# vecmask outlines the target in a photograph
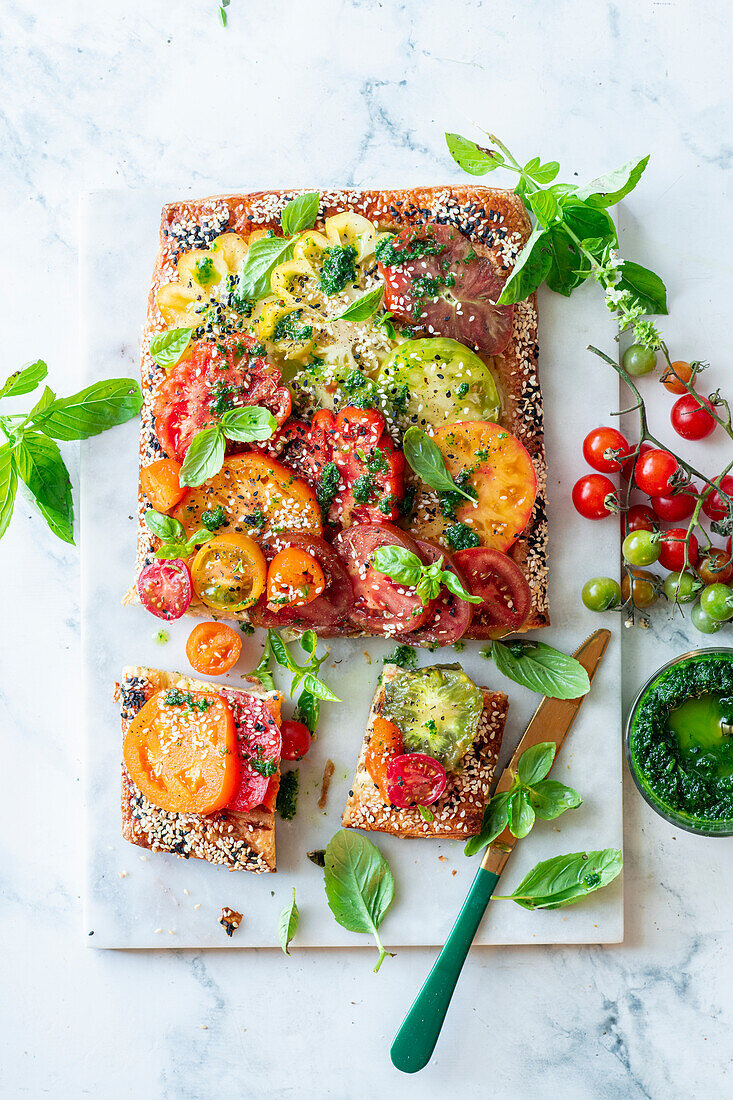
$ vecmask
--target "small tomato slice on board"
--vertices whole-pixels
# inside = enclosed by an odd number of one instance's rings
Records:
[[[137,590],[141,602],[153,615],[171,622],[181,617],[188,610],[192,595],[191,578],[187,564],[179,558],[165,561],[159,560],[154,561],[142,568],[137,581]]]
[[[281,426],[290,414],[292,404],[289,390],[281,384],[281,372],[263,357],[254,353],[259,347],[252,336],[240,334],[214,342],[200,341],[192,345],[186,355],[168,374],[156,394],[153,406],[156,433],[167,455],[182,462],[193,438],[200,430],[217,422],[223,413],[230,409],[258,405],[269,409]]]
[[[387,766],[392,758],[402,753],[404,747],[402,733],[394,723],[379,716],[374,719],[372,733],[365,753],[364,766],[378,789],[385,802],[390,802],[387,775]]]
[[[512,305],[496,305],[505,284],[492,259],[454,227],[431,222],[406,227],[386,246],[378,249],[379,270],[386,282],[384,305],[399,321],[410,326],[420,335],[450,338],[489,355],[499,355],[507,346],[512,334],[514,309]]]
[[[313,629],[322,637],[341,632],[353,600],[353,590],[347,571],[337,553],[322,538],[297,531],[284,531],[263,544],[263,550],[269,562],[282,550],[289,547],[299,548],[315,559],[323,572],[325,583],[324,591],[311,602],[300,606],[283,606],[275,610],[267,607],[263,599],[252,611],[250,617],[255,627],[276,628],[288,625],[304,629]]]
[[[315,535],[322,535],[321,511],[313,489],[280,462],[259,453],[252,452],[225,458],[222,469],[202,486],[189,491],[186,498],[173,512],[173,516],[181,522],[189,536],[202,526],[201,514],[221,506],[226,516],[228,531],[247,533],[264,539],[293,528]]]
[[[309,604],[322,594],[326,585],[325,577],[317,558],[301,548],[292,546],[279,551],[272,560],[267,571],[267,603],[271,610],[275,611],[282,606],[300,606]]]
[[[277,792],[282,743],[281,731],[278,723],[279,711],[274,715],[269,701],[253,695],[222,687],[221,693],[232,710],[236,731],[236,741],[240,765],[238,782],[227,804],[227,810],[246,812],[260,805],[271,809]]]
[[[133,720],[125,737],[123,751],[125,764],[133,782],[151,803],[168,812],[209,814],[221,809],[229,803],[239,781],[239,768],[234,716],[229,706],[219,695],[163,689],[146,702]]]
[[[200,623],[193,629],[186,643],[186,652],[189,662],[194,670],[200,673],[212,675],[222,675],[233,668],[240,656],[242,645],[240,634],[225,624],[215,623]]]
[[[350,577],[354,592],[354,601],[350,610],[350,619],[359,627],[368,631],[392,636],[401,633],[409,633],[421,627],[427,620],[430,607],[422,604],[414,589],[398,583],[374,568],[372,564],[372,554],[380,546],[399,546],[419,556],[417,544],[407,533],[387,524],[357,524],[339,533],[334,541],[334,547],[339,554]]]
[[[141,469],[140,480],[141,488],[157,511],[167,513],[181,501],[187,492],[186,486],[180,486],[179,477],[181,464],[173,459],[160,459]]]
[[[518,630],[530,614],[532,600],[531,591],[523,573],[511,558],[498,551],[481,547],[476,547],[457,552],[454,557],[467,582],[472,593],[482,598],[482,605],[476,605],[470,631],[472,637],[489,637],[499,629]]]
[[[261,549],[251,538],[242,534],[226,534],[217,536],[202,546],[194,558],[191,569],[193,588],[198,598],[208,607],[215,611],[239,612],[255,604],[264,590],[266,577],[266,562]]]
[[[456,596],[444,587],[437,598],[430,603],[428,617],[424,626],[409,635],[409,644],[418,645],[434,645],[445,646],[453,644],[461,638],[469,628],[473,617],[474,605]],[[418,552],[425,565],[429,565],[443,558],[443,568],[456,574],[470,593],[470,586],[451,554],[429,542],[417,540]]]
[[[399,808],[406,808],[417,805],[428,806],[434,803],[445,791],[447,784],[447,773],[442,764],[432,757],[421,753],[409,753],[392,757],[387,764],[386,772],[388,796],[390,802]]]

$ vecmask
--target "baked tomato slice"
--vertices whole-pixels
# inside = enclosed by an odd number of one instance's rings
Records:
[[[197,597],[212,611],[238,613],[255,604],[265,589],[266,575],[266,563],[259,545],[249,536],[236,532],[216,536],[200,548],[192,562],[191,569],[192,584]]]
[[[315,630],[321,637],[341,632],[348,619],[348,614],[354,598],[352,586],[349,576],[339,556],[332,547],[321,538],[298,531],[284,531],[264,542],[262,548],[268,562],[272,562],[284,549],[295,548],[311,556],[319,565],[324,577],[325,584],[323,592],[311,601],[304,605],[287,604],[275,609],[267,606],[264,597],[251,613],[251,620],[255,626],[270,628],[289,626]]]
[[[474,547],[455,553],[455,562],[463,574],[472,593],[482,598],[482,604],[475,606],[470,631],[472,637],[490,637],[498,631],[517,630],[522,626],[530,613],[532,600],[530,588],[522,571],[510,557],[498,551],[481,547]]]
[[[186,487],[180,485],[179,478],[181,464],[173,459],[159,459],[141,469],[140,478],[140,486],[156,510],[167,513],[181,501],[187,492]]]
[[[230,627],[222,623],[207,622],[198,624],[192,631],[186,643],[186,655],[193,669],[200,673],[211,675],[222,675],[231,670],[239,658],[242,646],[241,635]]]
[[[430,605],[424,607],[414,588],[397,583],[373,567],[372,556],[375,550],[382,546],[399,546],[419,556],[417,545],[410,535],[389,524],[357,524],[339,533],[334,540],[334,547],[339,554],[350,577],[354,593],[354,601],[350,609],[350,618],[357,627],[367,631],[391,636],[418,630],[427,620]]]
[[[378,715],[373,722],[372,732],[365,753],[364,766],[378,789],[384,801],[390,802],[387,777],[387,768],[391,759],[403,752],[403,736],[398,727],[392,722]]]
[[[447,588],[443,587],[438,597],[430,602],[425,625],[405,638],[411,645],[442,646],[452,645],[462,637],[469,628],[473,617],[474,605],[450,592]],[[452,555],[434,544],[421,540],[416,540],[419,554],[424,564],[429,565],[441,559],[443,563],[443,568],[456,574],[466,588],[471,591],[467,581]]]
[[[234,716],[228,703],[218,695],[169,689],[157,692],[140,710],[132,722],[125,737],[123,749],[124,761],[131,779],[146,798],[157,807],[169,812],[209,814],[221,809],[230,802],[239,781],[239,758]]]
[[[153,615],[171,622],[181,617],[188,609],[192,596],[191,578],[187,564],[182,559],[154,560],[142,569],[137,579],[137,590],[141,602]]]
[[[482,546],[505,552],[514,542],[529,522],[537,492],[537,479],[530,455],[520,441],[500,425],[486,421],[463,421],[437,429],[433,438],[443,454],[447,470],[455,480],[476,492],[475,504],[459,499],[452,518],[446,518],[437,505],[434,493],[425,491],[419,494],[416,511],[417,518],[411,529],[422,538],[450,545],[453,533],[447,530],[457,524],[466,524],[480,540]]]
[[[291,400],[289,390],[281,384],[281,372],[261,355],[261,346],[248,334],[239,334],[215,342],[201,341],[194,344],[189,352],[169,373],[156,393],[153,408],[157,436],[168,456],[182,462],[193,438],[200,430],[217,422],[223,413],[231,409],[247,406],[261,406],[269,409],[281,426],[290,414]]]
[[[227,804],[227,810],[246,812],[262,804],[268,805],[273,786],[276,794],[282,743],[280,728],[267,700],[243,692],[222,688],[221,693],[231,709],[234,720],[240,768],[238,783]]]
[[[428,806],[434,803],[445,791],[447,784],[447,772],[441,763],[431,756],[421,753],[408,753],[392,757],[389,761],[386,769],[388,800],[399,808],[406,808],[417,805]]]
[[[405,228],[395,237],[376,248],[380,271],[386,283],[384,304],[400,322],[411,327],[418,335],[447,337],[489,355],[498,355],[506,348],[512,335],[514,309],[512,305],[496,305],[505,283],[488,251],[465,238],[456,227],[428,222]]]
[[[255,451],[225,458],[222,469],[202,486],[191,489],[184,500],[173,512],[173,516],[181,522],[189,535],[202,526],[202,513],[222,507],[226,518],[221,531],[246,533],[260,541],[285,530],[296,529],[319,536],[322,532],[321,511],[314,491],[306,482],[296,477],[292,471],[276,460]]]

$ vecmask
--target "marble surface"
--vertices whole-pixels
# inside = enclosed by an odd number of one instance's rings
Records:
[[[679,357],[711,359],[710,389],[730,378],[728,315],[733,280],[726,213],[731,188],[729,14],[722,1],[523,4],[500,9],[486,3],[282,2],[231,0],[228,29],[219,27],[215,2],[129,0],[123,5],[6,0],[0,25],[0,162],[7,286],[0,303],[6,369],[43,355],[57,390],[72,390],[80,376],[77,316],[78,195],[81,191],[109,188],[235,187],[255,163],[265,183],[364,184],[386,176],[398,184],[458,178],[444,151],[441,132],[483,122],[523,154],[559,158],[566,178],[588,178],[643,151],[654,154],[645,181],[621,213],[623,253],[663,271],[673,309],[663,328]],[[705,1097],[730,1093],[732,842],[684,835],[650,814],[625,776],[625,943],[616,947],[481,948],[468,961],[434,1060],[418,1078],[403,1078],[388,1064],[388,1045],[434,954],[427,949],[404,949],[373,976],[370,950],[300,950],[290,961],[272,952],[117,952],[86,950],[81,914],[82,865],[79,566],[77,551],[56,542],[22,501],[0,551],[5,577],[5,636],[0,652],[1,726],[5,758],[0,865],[3,996],[0,1085],[5,1096],[205,1097],[222,1090],[268,1097],[444,1096],[449,1091],[578,1098]],[[623,692],[628,700],[652,667],[700,640],[662,611],[650,632],[624,635]],[[585,344],[573,320],[588,289],[563,305],[567,328],[565,354],[542,366],[587,389],[589,422],[597,417]],[[666,398],[647,383],[660,435],[668,434]],[[135,347],[119,347],[120,370],[135,372]],[[78,486],[78,454],[72,445],[64,449]]]

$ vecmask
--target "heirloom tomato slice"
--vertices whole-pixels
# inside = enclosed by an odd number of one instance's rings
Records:
[[[356,524],[339,533],[334,540],[334,547],[340,555],[350,577],[354,592],[354,601],[350,609],[350,618],[360,628],[370,632],[391,635],[409,633],[418,629],[427,621],[430,604],[424,607],[414,588],[396,582],[386,575],[376,570],[372,564],[372,555],[377,548],[383,546],[399,546],[419,556],[418,546],[410,535],[389,524],[373,524]]]

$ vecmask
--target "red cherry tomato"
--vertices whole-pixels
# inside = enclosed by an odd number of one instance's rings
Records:
[[[621,472],[621,476],[624,481],[628,481],[630,476],[633,463],[633,456],[632,459],[623,464]],[[649,443],[644,442],[640,445],[637,458],[637,464],[646,453],[654,449]]]
[[[691,364],[684,361],[674,361],[669,368],[665,370],[660,379],[662,383],[669,392],[678,395],[688,392],[683,382],[691,383],[693,371]]]
[[[627,455],[630,450],[629,443],[620,431],[612,427],[600,427],[591,431],[586,437],[583,443],[583,455],[586,461],[593,469],[603,473],[617,472],[622,469],[623,463],[614,458],[606,457],[606,451],[619,451],[623,455]]]
[[[596,520],[604,518],[614,512],[614,507],[607,506],[615,501],[618,506],[618,499],[615,487],[610,479],[600,474],[592,474],[581,477],[575,484],[572,491],[572,501],[577,512],[586,519]]]
[[[661,537],[659,562],[664,568],[670,571],[681,571],[685,567],[684,558],[684,542],[687,532],[686,528],[672,528],[664,533]],[[693,566],[697,563],[699,546],[697,539],[694,534],[690,536],[688,547],[688,564]]]
[[[406,808],[416,805],[428,806],[435,802],[445,790],[447,783],[447,774],[440,762],[427,754],[417,753],[410,753],[392,757],[389,761],[386,770],[388,795],[391,803],[399,808]]]
[[[659,529],[658,518],[652,510],[652,509],[644,505],[637,504],[630,507],[627,514],[627,525],[629,531],[646,530],[652,532]]]
[[[712,548],[703,558],[697,568],[698,575],[705,585],[717,583],[728,583],[733,576],[733,562],[731,558],[731,540],[729,537],[727,545],[727,551],[720,548]]]
[[[651,497],[650,502],[657,517],[665,522],[676,522],[688,518],[694,510],[697,493],[681,492],[675,494]]]
[[[137,580],[137,589],[141,603],[155,616],[170,621],[180,618],[187,610],[190,604],[192,592],[191,577],[186,563],[180,559],[154,561],[142,569]]]
[[[679,398],[672,407],[670,418],[672,426],[679,436],[688,440],[700,440],[707,437],[715,430],[716,422],[710,414],[713,408],[712,404],[704,397],[687,393]]]
[[[727,513],[726,501],[717,490],[713,490],[704,500],[702,506],[702,510],[710,519],[718,521],[724,518]],[[721,488],[729,497],[733,498],[733,476],[727,475],[721,479]]]
[[[311,746],[311,735],[307,727],[301,722],[289,719],[281,722],[282,746],[281,755],[284,760],[298,760],[305,756]]]
[[[652,448],[638,457],[634,476],[636,484],[640,490],[650,496],[661,496],[669,493],[672,488],[671,479],[677,472],[679,468],[678,460],[669,451]]]

